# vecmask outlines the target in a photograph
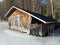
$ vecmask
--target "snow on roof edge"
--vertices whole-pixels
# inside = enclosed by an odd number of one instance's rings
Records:
[[[18,10],[28,14],[29,15],[33,17],[46,24],[47,23],[53,23],[51,22],[47,22],[31,14],[25,11],[14,6],[12,6],[9,10],[4,17],[6,17],[10,11],[14,8]]]

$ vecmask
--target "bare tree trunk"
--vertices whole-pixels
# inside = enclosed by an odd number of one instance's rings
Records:
[[[53,7],[54,9],[53,4],[53,0],[51,0],[51,4],[52,16],[54,20],[55,18],[54,11]]]

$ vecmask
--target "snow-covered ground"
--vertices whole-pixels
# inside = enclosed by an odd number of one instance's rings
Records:
[[[24,33],[20,33],[15,31],[12,31],[8,29],[8,23],[6,22],[0,22],[0,45],[60,45],[60,38],[59,34],[54,33],[59,36],[53,36],[43,37],[39,37],[28,35]]]

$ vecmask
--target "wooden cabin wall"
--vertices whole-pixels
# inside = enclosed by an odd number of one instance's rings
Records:
[[[49,33],[48,29],[49,31],[49,25],[47,24],[43,24],[42,22],[42,36],[46,36],[44,35]]]
[[[9,22],[11,20],[11,16],[14,15],[14,16],[17,15],[21,15],[23,18],[23,23],[26,23],[27,19],[28,21],[29,15],[26,14],[26,13],[18,11],[17,9],[16,12],[15,10],[13,14],[12,12],[12,14],[9,18],[8,16],[9,21],[8,19]]]
[[[53,32],[54,28],[54,24],[42,24],[42,34],[45,35],[49,35]]]
[[[30,30],[30,34],[35,35],[42,35],[42,24],[34,23],[36,24],[31,24]]]
[[[18,10],[15,10],[9,18],[8,16],[9,27],[11,27],[11,22],[12,16],[14,16],[18,15],[22,16],[22,20],[23,24],[24,27],[29,29],[30,28],[31,16],[30,16],[27,14]]]
[[[32,17],[30,30],[30,34],[33,35],[39,35],[40,34],[41,36],[42,30],[42,25],[40,21],[33,17]]]

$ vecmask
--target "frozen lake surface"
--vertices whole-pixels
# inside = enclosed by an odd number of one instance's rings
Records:
[[[43,37],[39,37],[28,35],[23,33],[15,32],[17,31],[12,31],[8,29],[8,23],[6,22],[0,22],[0,45],[60,45],[60,35],[59,37],[60,33],[54,33],[56,34],[53,34],[57,36],[53,36]]]

